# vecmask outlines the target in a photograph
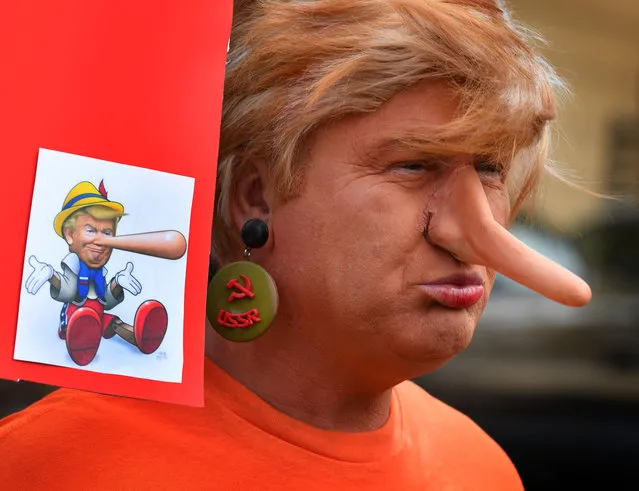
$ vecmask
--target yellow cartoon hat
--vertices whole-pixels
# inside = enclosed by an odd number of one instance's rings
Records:
[[[72,214],[78,210],[92,206],[99,205],[109,208],[124,216],[124,208],[122,204],[108,200],[106,191],[103,182],[100,183],[100,189],[96,188],[92,183],[85,181],[79,183],[72,188],[65,198],[61,211],[57,214],[54,220],[54,229],[59,236],[64,237],[62,227],[65,220]]]

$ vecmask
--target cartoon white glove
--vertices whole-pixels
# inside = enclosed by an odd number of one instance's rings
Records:
[[[32,255],[29,259],[29,264],[33,269],[33,270],[27,279],[25,285],[27,292],[31,294],[36,294],[40,288],[52,278],[54,273],[54,270],[52,266],[46,263],[39,262],[36,257]]]
[[[133,268],[133,264],[130,262],[128,262],[124,270],[117,273],[114,278],[115,282],[124,289],[134,295],[138,295],[142,289],[141,283],[132,275]]]

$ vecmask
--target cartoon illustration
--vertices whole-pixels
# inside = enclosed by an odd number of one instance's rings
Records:
[[[57,271],[50,265],[31,255],[28,262],[32,269],[25,283],[26,292],[35,295],[48,281],[51,298],[63,304],[60,315],[58,330],[59,337],[64,340],[71,359],[79,366],[88,365],[95,358],[102,338],[109,339],[117,334],[145,354],[154,353],[161,344],[167,331],[168,315],[164,305],[156,300],[146,300],[138,307],[132,326],[115,315],[106,313],[125,300],[125,291],[136,297],[142,292],[142,285],[134,275],[134,263],[128,262],[125,268],[109,278],[105,265],[110,259],[113,249],[117,249],[167,259],[179,259],[186,252],[186,239],[179,231],[163,231],[120,236],[115,234],[120,220],[126,215],[122,204],[109,200],[103,181],[97,189],[91,182],[83,181],[74,186],[64,200],[62,208],[53,221],[55,232],[68,243],[69,253],[61,262],[61,271]]]

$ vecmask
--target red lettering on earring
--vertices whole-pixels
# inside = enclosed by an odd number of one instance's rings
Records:
[[[220,310],[217,319],[218,324],[231,328],[246,328],[251,326],[256,323],[262,321],[259,317],[259,311],[256,309],[252,309],[247,312],[235,314],[224,310]]]
[[[233,291],[230,295],[228,301],[230,303],[237,299],[242,299],[247,297],[252,299],[256,296],[252,291],[252,286],[250,280],[247,276],[241,274],[240,276],[246,285],[242,285],[237,279],[232,279],[226,284],[227,288],[231,289],[235,289],[238,291]]]
[[[217,317],[217,323],[222,326],[229,327],[232,329],[242,329],[249,327],[258,322],[261,322],[259,310],[255,309],[252,309],[247,312],[239,314],[234,314],[225,310],[221,310]]]

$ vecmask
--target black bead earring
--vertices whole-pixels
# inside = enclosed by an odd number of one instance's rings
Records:
[[[251,219],[246,222],[242,228],[241,237],[246,247],[244,254],[247,261],[250,257],[250,249],[258,249],[264,246],[268,240],[269,234],[268,225],[263,220],[257,219]]]
[[[234,262],[216,272],[209,286],[207,298],[207,317],[217,332],[225,338],[234,341],[250,341],[262,335],[268,328],[276,314],[278,305],[277,289],[271,276],[260,265],[250,262],[251,250],[261,248],[267,243],[269,236],[268,224],[261,219],[250,219],[242,227],[241,236],[245,246],[244,253],[244,261]]]

